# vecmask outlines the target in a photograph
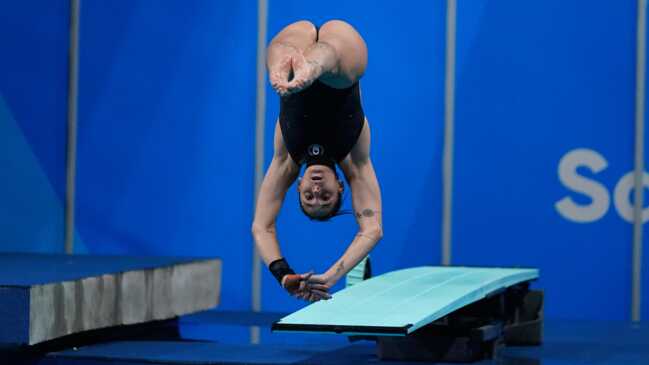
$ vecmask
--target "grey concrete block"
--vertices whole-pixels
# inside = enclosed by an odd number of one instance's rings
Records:
[[[134,265],[124,265],[128,269],[122,270],[116,265],[118,271],[83,277],[43,283],[23,283],[23,287],[29,291],[29,308],[16,310],[17,313],[22,311],[29,312],[29,334],[27,344],[31,345],[78,332],[120,325],[134,324],[167,319],[216,307],[219,302],[221,279],[221,261],[217,259],[198,259],[173,262],[165,262],[159,266],[152,267],[151,263],[143,261],[141,269]],[[25,339],[16,338],[16,344],[24,344]],[[83,257],[75,257],[76,262],[83,261]],[[54,260],[51,264],[61,264],[60,260]],[[0,319],[0,325],[9,319]],[[12,313],[2,313],[8,316]]]

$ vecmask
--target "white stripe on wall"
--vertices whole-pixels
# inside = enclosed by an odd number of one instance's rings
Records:
[[[452,261],[452,206],[453,184],[454,123],[455,77],[456,37],[456,0],[447,0],[446,33],[445,102],[445,113],[444,117],[445,123],[443,161],[443,199],[442,244],[442,265],[450,265]]]
[[[641,279],[642,267],[642,243],[643,239],[642,230],[643,223],[642,218],[643,203],[644,148],[644,127],[645,107],[646,41],[646,0],[638,0],[637,7],[636,66],[636,88],[635,111],[635,159],[634,182],[635,186],[634,197],[633,255],[632,270],[632,321],[641,321],[641,297],[642,283]]]
[[[65,217],[65,230],[64,249],[67,254],[73,254],[74,250],[75,215],[76,175],[77,145],[77,114],[78,92],[78,55],[80,0],[70,0],[69,40],[68,67],[68,105],[67,118],[68,126],[66,160],[66,194]]]
[[[255,183],[254,198],[253,204],[256,204],[258,194],[264,174],[263,168],[265,156],[264,151],[266,98],[265,89],[265,49],[267,33],[267,0],[258,0],[258,21],[257,26],[258,30],[257,43],[257,80],[256,103],[256,121],[255,144],[255,166],[254,179]],[[262,268],[260,256],[253,241],[252,276],[252,311],[257,312],[261,311],[262,307],[261,268]],[[250,342],[253,344],[258,344],[260,340],[260,329],[256,326],[250,327]]]

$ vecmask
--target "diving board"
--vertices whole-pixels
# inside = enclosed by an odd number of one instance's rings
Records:
[[[538,269],[516,268],[444,267],[417,267],[390,272],[361,282],[335,293],[330,300],[317,302],[287,316],[274,324],[271,330],[280,331],[330,333],[349,335],[394,336],[406,336],[421,328],[457,310],[515,285],[535,280],[539,277]]]
[[[134,324],[167,319],[216,307],[219,301],[221,270],[220,259],[204,258],[150,257],[9,253],[0,253],[0,346],[12,346],[31,345],[84,331],[114,326]]]

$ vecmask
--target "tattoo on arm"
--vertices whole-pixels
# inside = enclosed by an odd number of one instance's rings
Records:
[[[362,218],[370,218],[374,216],[375,214],[375,212],[371,209],[365,209],[361,212],[356,212],[356,214],[357,218],[361,219]]]
[[[344,270],[344,261],[341,260],[336,270],[336,274],[337,274]]]

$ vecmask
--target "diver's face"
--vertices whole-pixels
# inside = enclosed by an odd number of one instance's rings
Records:
[[[310,216],[319,217],[327,215],[335,205],[339,198],[339,194],[343,189],[332,170],[324,165],[312,165],[306,169],[303,177],[298,184],[298,189],[300,196],[300,201],[304,209]]]

